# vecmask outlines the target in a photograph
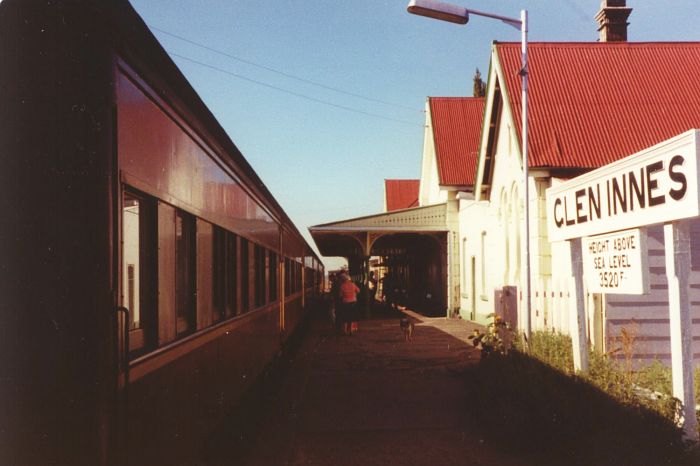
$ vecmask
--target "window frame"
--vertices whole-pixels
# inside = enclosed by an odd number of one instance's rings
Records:
[[[250,281],[250,241],[243,237],[238,237],[239,249],[239,261],[240,293],[240,310],[239,314],[244,314],[251,310]]]
[[[279,257],[277,253],[270,250],[268,254],[269,280],[269,301],[272,302],[279,300],[278,292],[279,282],[278,278],[279,274]]]
[[[119,266],[120,274],[120,304],[129,310],[129,322],[125,324],[124,329],[128,332],[129,346],[129,358],[132,359],[157,346],[157,258],[157,218],[156,199],[126,184],[121,184],[120,231],[120,262]],[[125,248],[127,239],[125,229],[126,223],[124,217],[127,195],[138,201],[138,250],[137,254],[138,264],[131,262],[126,256]],[[138,300],[139,327],[135,327],[134,321],[136,313],[133,304]],[[134,290],[129,285],[129,281],[138,288],[138,296],[131,294]],[[128,275],[133,267],[133,283]]]
[[[197,331],[196,311],[197,307],[196,282],[197,275],[196,270],[197,249],[196,244],[196,220],[194,216],[180,209],[175,209],[175,329],[176,339]]]

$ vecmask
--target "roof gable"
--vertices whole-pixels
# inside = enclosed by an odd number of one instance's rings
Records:
[[[484,106],[484,99],[472,97],[428,97],[438,173],[440,185],[474,186],[474,181],[482,126]]]
[[[385,179],[385,186],[386,208],[387,212],[414,207],[418,206],[419,188],[420,180],[398,179]]]
[[[693,128],[700,127],[700,49],[700,42],[627,43],[597,43],[529,43],[528,48],[529,63],[528,142],[530,167],[593,168],[602,166]],[[521,136],[521,84],[518,72],[521,66],[520,43],[495,43],[494,56],[500,65],[506,102],[510,103],[517,132]]]

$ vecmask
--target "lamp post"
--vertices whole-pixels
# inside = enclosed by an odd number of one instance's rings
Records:
[[[446,3],[430,0],[411,0],[407,8],[410,13],[459,24],[467,24],[470,14],[499,20],[521,31],[521,68],[519,74],[521,78],[522,86],[522,142],[521,146],[523,162],[523,183],[525,216],[524,225],[525,254],[524,269],[524,282],[525,290],[524,294],[526,317],[524,332],[529,338],[531,327],[531,287],[530,268],[529,213],[529,199],[528,178],[529,174],[528,157],[528,124],[527,98],[528,94],[527,19],[527,10],[521,10],[520,19],[507,17],[490,13],[474,10]]]

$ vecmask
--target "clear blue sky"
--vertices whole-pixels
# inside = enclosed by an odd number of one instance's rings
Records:
[[[300,230],[307,235],[307,226],[381,212],[382,207],[384,178],[419,178],[423,137],[424,105],[427,96],[471,96],[473,74],[477,66],[486,76],[491,41],[520,41],[519,31],[497,21],[473,16],[466,27],[407,14],[405,0],[130,0],[147,24],[151,26],[256,64],[349,93],[397,105],[389,105],[336,92],[229,58],[152,29],[167,51],[179,55],[172,58]],[[599,0],[473,0],[456,4],[517,18],[521,9],[529,9],[530,41],[596,41],[597,25],[593,19],[600,6]],[[631,41],[699,41],[700,2],[696,0],[627,0],[632,10],[628,35]],[[673,82],[673,70],[659,78]],[[211,67],[244,77],[235,77]]]

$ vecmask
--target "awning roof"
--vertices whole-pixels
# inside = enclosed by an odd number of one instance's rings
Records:
[[[323,256],[342,256],[347,257],[357,255],[368,256],[371,244],[376,237],[394,233],[420,233],[443,232],[449,231],[446,220],[446,203],[413,208],[344,220],[309,227],[310,232]]]

